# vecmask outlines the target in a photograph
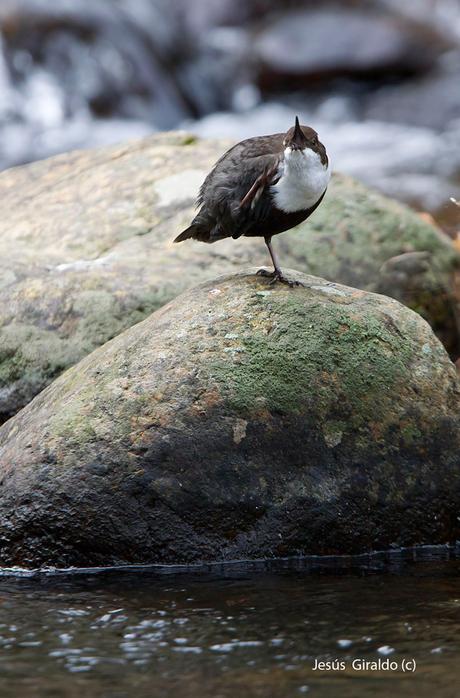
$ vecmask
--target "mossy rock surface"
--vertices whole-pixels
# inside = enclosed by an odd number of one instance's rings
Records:
[[[295,248],[295,267],[335,281],[395,298],[420,314],[427,320],[454,360],[460,355],[460,256],[448,237],[409,208],[370,189],[349,177],[340,175],[334,177],[324,205],[320,206],[312,217],[294,231],[279,237],[279,248],[289,256]]]
[[[94,352],[55,381],[0,430],[0,470],[2,497],[0,504],[0,562],[5,565],[90,565],[126,563],[171,563],[327,553],[356,553],[398,545],[446,543],[460,537],[460,389],[456,369],[425,320],[393,299],[298,274],[305,287],[271,286],[253,270],[203,284],[189,291]]]
[[[62,372],[108,340],[138,322],[189,287],[222,273],[231,273],[247,265],[267,263],[267,254],[261,239],[226,240],[210,246],[199,243],[172,245],[172,240],[191,220],[195,195],[208,170],[230,143],[222,141],[198,141],[186,133],[168,133],[123,146],[63,155],[0,174],[0,423],[13,415]],[[458,350],[457,309],[452,282],[459,257],[448,239],[410,210],[371,191],[347,177],[335,175],[323,203],[307,223],[275,240],[284,265],[340,282],[392,295],[419,311],[431,323],[453,356]]]

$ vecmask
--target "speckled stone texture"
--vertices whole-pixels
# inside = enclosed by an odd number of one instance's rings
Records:
[[[460,536],[460,395],[458,375],[444,348],[421,317],[394,300],[290,271],[305,287],[271,286],[253,270],[208,282],[189,291],[94,352],[55,381],[0,430],[0,562],[4,565],[92,565],[126,563],[174,563],[324,553],[355,553],[401,545],[445,543]]]
[[[198,141],[186,133],[168,133],[121,146],[65,155],[0,174],[0,423],[13,415],[62,372],[108,340],[139,321],[189,287],[223,273],[232,273],[245,266],[268,263],[268,255],[261,239],[226,240],[209,246],[199,243],[172,244],[172,240],[192,219],[194,198],[205,175],[229,143],[221,141]],[[454,358],[458,356],[458,311],[453,281],[459,258],[449,240],[410,210],[341,175],[335,175],[322,205],[304,225],[274,240],[283,265],[343,283],[392,295],[421,313],[430,322]]]

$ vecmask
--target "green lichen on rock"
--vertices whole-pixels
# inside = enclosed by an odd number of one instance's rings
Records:
[[[378,396],[379,407],[386,408],[381,401],[388,390],[404,382],[417,338],[400,334],[389,318],[386,326],[380,316],[356,317],[355,311],[342,302],[325,304],[320,291],[307,304],[300,294],[285,298],[273,294],[262,301],[265,306],[258,309],[256,326],[249,322],[238,337],[240,348],[237,362],[221,364],[222,382],[228,391],[233,405],[238,409],[251,411],[254,407],[254,398],[260,391],[264,396],[268,409],[280,411],[299,410],[299,396],[304,399],[310,396],[321,405],[331,398],[331,385],[335,383],[340,395],[355,412],[362,406],[363,397]],[[303,370],[299,376],[299,365]]]
[[[0,424],[26,404],[58,374],[101,345],[138,322],[188,288],[223,273],[231,273],[251,264],[268,262],[262,239],[225,240],[210,246],[192,242],[173,246],[172,241],[194,216],[194,200],[200,184],[217,157],[230,144],[220,141],[200,141],[188,133],[160,133],[137,143],[59,156],[0,174]],[[393,296],[424,315],[454,358],[460,353],[458,326],[458,294],[454,282],[459,256],[448,239],[412,211],[341,175],[335,175],[322,205],[304,225],[275,239],[283,265],[316,274],[328,279]]]
[[[291,272],[303,287],[271,286],[253,271],[219,278],[190,290],[93,352],[62,375],[0,429],[0,476],[3,496],[0,505],[0,563],[82,565],[127,562],[183,562],[315,553],[351,553],[389,546],[447,542],[460,535],[458,516],[460,497],[460,384],[454,365],[424,319],[392,299]]]
[[[460,321],[456,275],[460,267],[460,257],[449,239],[432,225],[403,205],[379,194],[350,178],[342,176],[335,176],[325,200],[311,219],[280,239],[280,245],[288,254],[296,240],[297,269],[302,258],[305,262],[301,267],[310,273],[352,286],[391,296],[418,312],[430,323],[451,354],[456,357],[460,354],[459,333]]]
[[[405,395],[414,367],[414,357],[420,352],[420,321],[414,313],[388,301],[385,307],[372,296],[365,296],[368,312],[356,311],[361,303],[353,299],[354,289],[340,290],[322,285],[306,300],[302,294],[285,295],[269,292],[255,302],[256,313],[250,306],[242,327],[236,326],[238,352],[225,354],[225,361],[214,362],[214,376],[232,408],[247,417],[260,409],[261,404],[270,412],[285,413],[302,411],[306,402],[321,420],[323,432],[336,420],[337,401],[350,417],[341,430],[365,431],[371,423],[378,426],[378,431],[398,425],[403,415],[395,395]],[[443,359],[442,347],[431,340],[424,345],[426,360],[436,362]],[[412,422],[405,424],[402,435],[403,441],[415,443],[417,435],[421,437],[420,426]],[[330,302],[325,304],[324,295],[330,295]]]

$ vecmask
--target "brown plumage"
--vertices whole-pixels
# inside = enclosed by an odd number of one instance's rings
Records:
[[[285,134],[276,134],[247,139],[235,145],[222,156],[208,175],[201,187],[197,203],[199,210],[189,227],[180,234],[173,242],[180,242],[189,239],[210,243],[229,237],[236,239],[242,236],[257,236],[264,237],[274,264],[273,280],[287,281],[282,274],[271,245],[272,236],[292,228],[309,217],[321,202],[327,187],[328,160],[325,148],[319,141],[316,132],[308,126],[301,126],[296,117],[296,124]]]

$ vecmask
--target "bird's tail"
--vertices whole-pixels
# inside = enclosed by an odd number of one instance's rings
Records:
[[[198,240],[204,242],[211,242],[210,235],[210,231],[194,223],[192,223],[189,227],[182,232],[174,239],[173,243],[178,243],[184,241],[188,239],[193,239]]]
[[[175,238],[173,242],[178,243],[194,237],[197,231],[195,226],[192,224]]]

